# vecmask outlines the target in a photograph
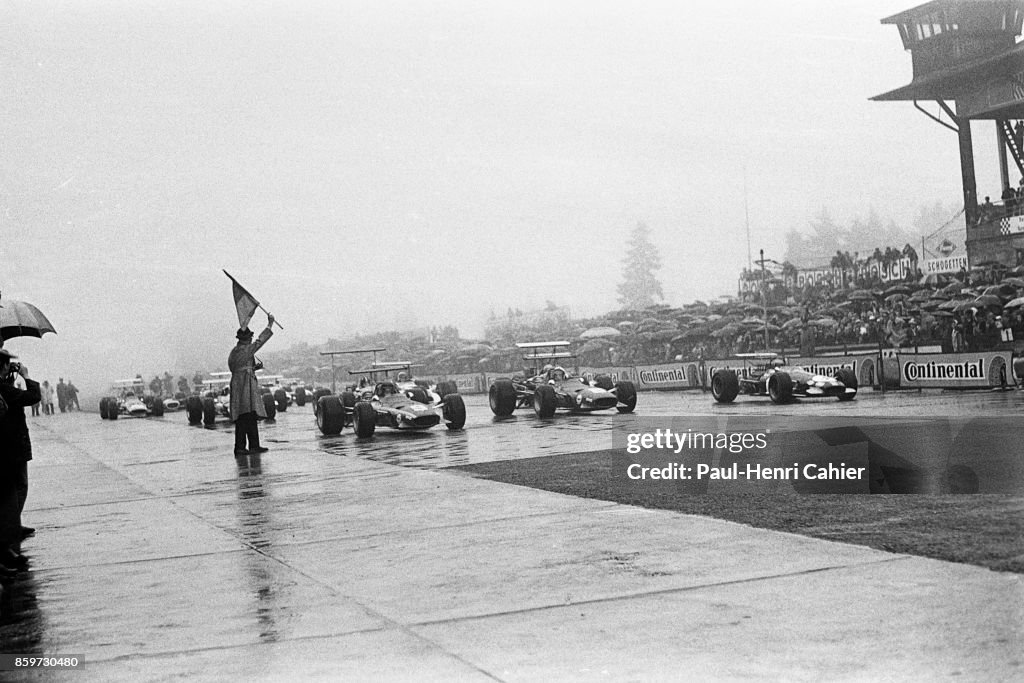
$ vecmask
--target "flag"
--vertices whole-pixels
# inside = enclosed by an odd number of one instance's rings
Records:
[[[225,273],[232,281],[233,296],[239,321],[239,328],[246,328],[256,310],[261,304],[225,270]]]

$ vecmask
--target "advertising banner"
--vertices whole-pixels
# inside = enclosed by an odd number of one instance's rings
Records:
[[[455,382],[460,394],[476,394],[486,392],[488,386],[485,381],[485,376],[481,373],[473,373],[469,374],[461,374],[440,376],[436,378],[436,381],[450,381]]]
[[[608,375],[614,383],[623,380],[636,382],[636,369],[630,366],[594,367],[579,367],[579,374],[586,379],[590,380],[599,375]],[[638,390],[643,388],[637,385]]]
[[[978,352],[954,354],[897,354],[900,387],[921,388],[982,388],[997,387],[1013,383],[1013,376],[1009,369],[1012,361],[1011,352]]]
[[[667,364],[636,366],[636,389],[641,390],[660,390],[700,388],[701,382],[697,362],[676,362],[678,363]]]
[[[926,275],[930,274],[953,273],[968,269],[968,260],[966,255],[964,255],[941,258],[924,260],[922,272]]]

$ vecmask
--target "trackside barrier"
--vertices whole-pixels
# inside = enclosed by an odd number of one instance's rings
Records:
[[[699,388],[701,383],[697,362],[679,362],[670,364],[636,366],[636,389],[641,390],[675,390]]]
[[[901,388],[986,388],[1006,386],[1015,384],[1012,353],[1007,351],[948,354],[926,354],[898,353],[896,357]]]
[[[458,389],[458,393],[467,395],[474,394],[485,393],[489,386],[483,373],[472,373],[470,374],[440,375],[435,378],[435,382],[446,381],[455,382]]]
[[[580,376],[590,379],[599,375],[606,375],[610,377],[613,382],[624,381],[632,381],[636,384],[635,388],[639,390],[642,388],[637,381],[637,368],[630,366],[594,367],[581,367],[579,369]]]

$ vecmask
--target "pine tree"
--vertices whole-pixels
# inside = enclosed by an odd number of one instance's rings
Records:
[[[628,244],[628,251],[623,261],[624,267],[624,281],[617,286],[618,300],[626,309],[641,309],[654,305],[656,296],[659,300],[664,300],[662,286],[655,274],[661,267],[661,259],[650,239],[650,229],[640,221],[631,233]]]

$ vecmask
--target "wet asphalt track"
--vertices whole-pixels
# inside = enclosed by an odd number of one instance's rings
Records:
[[[1024,416],[1024,391],[862,391],[855,401],[843,404],[834,399],[802,400],[777,407],[766,398],[738,398],[734,404],[716,405],[709,392],[641,392],[635,414],[624,415],[611,410],[579,415],[560,413],[548,421],[537,418],[531,409],[519,409],[510,418],[498,419],[490,412],[485,395],[466,396],[467,422],[463,431],[447,431],[442,425],[423,432],[402,432],[380,428],[371,439],[358,439],[349,426],[339,436],[321,436],[315,424],[311,405],[294,406],[260,426],[265,444],[271,447],[276,443],[314,443],[326,453],[410,467],[432,469],[496,461],[613,449],[613,430],[642,431],[674,421],[686,424],[713,421],[775,428],[810,429],[831,425],[868,425],[883,432],[900,432],[906,424],[941,426],[947,432],[950,425],[980,419],[990,420],[984,428],[1005,444],[1020,441],[1016,418]],[[184,413],[168,413],[162,420],[185,421]],[[227,420],[219,419],[214,429],[232,430]]]

